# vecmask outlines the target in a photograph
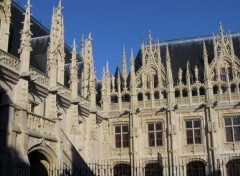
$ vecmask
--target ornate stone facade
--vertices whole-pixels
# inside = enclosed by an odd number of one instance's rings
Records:
[[[0,4],[1,31],[0,44],[0,147],[0,175],[17,175],[17,168],[31,169],[31,175],[34,175],[33,171],[42,168],[44,176],[54,171],[65,171],[69,170],[80,175],[109,175],[114,176],[120,173],[133,176],[144,175],[191,175],[191,171],[196,171],[200,175],[216,175],[220,172],[224,175],[230,175],[240,168],[240,60],[240,34],[224,33],[220,23],[218,35],[197,39],[167,42],[168,43],[154,42],[149,31],[147,43],[142,42],[137,57],[131,50],[130,63],[130,72],[128,73],[127,59],[125,48],[123,48],[122,69],[117,68],[114,75],[110,75],[108,63],[103,71],[102,81],[97,81],[95,76],[91,33],[86,39],[82,39],[81,54],[77,55],[75,39],[71,51],[64,46],[64,29],[61,0],[57,8],[53,9],[52,23],[49,35],[41,38],[40,33],[46,32],[40,24],[30,18],[30,0],[27,1],[26,12],[23,17],[23,26],[18,39],[20,45],[15,47],[19,48],[19,54],[14,53],[8,48],[8,44],[16,33],[9,33],[10,22],[17,24],[17,21],[12,21],[14,14],[21,8],[9,0],[3,0]],[[233,162],[237,163],[235,169],[231,167]],[[34,54],[40,50],[45,50],[40,54]],[[33,29],[29,26],[33,22]],[[42,29],[37,31],[36,26]]]

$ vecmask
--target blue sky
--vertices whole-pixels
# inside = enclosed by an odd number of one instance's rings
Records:
[[[240,0],[120,0],[62,0],[65,29],[65,40],[68,45],[72,45],[73,38],[76,38],[78,45],[78,52],[80,49],[80,40],[83,33],[86,38],[90,30],[93,38],[93,50],[97,77],[101,80],[101,71],[108,59],[111,74],[114,74],[117,63],[121,68],[122,49],[124,44],[125,46],[129,66],[130,50],[133,47],[135,57],[139,49],[141,39],[147,42],[148,31],[150,30],[152,34],[153,40],[168,41],[166,40],[181,39],[191,37],[196,37],[208,35],[218,31],[218,27],[219,21],[222,21],[224,30],[233,32],[240,31]],[[31,0],[33,16],[48,28],[50,27],[52,8],[58,4],[58,0]],[[26,4],[26,0],[14,0],[22,6]]]

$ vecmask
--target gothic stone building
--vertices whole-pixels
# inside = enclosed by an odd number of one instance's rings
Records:
[[[0,175],[38,175],[45,176],[49,175],[114,176],[153,176],[162,175],[166,176],[221,175],[239,175],[240,169],[240,33],[224,33],[221,23],[218,34],[210,37],[195,38],[165,42],[153,42],[150,31],[147,42],[142,43],[135,59],[132,51],[130,58],[130,72],[127,71],[127,57],[123,48],[122,68],[116,68],[116,72],[111,76],[107,64],[100,81],[96,80],[93,62],[91,35],[81,41],[80,55],[76,50],[75,39],[71,49],[64,44],[64,28],[61,1],[53,11],[50,31],[30,16],[30,0],[27,0],[26,10],[23,16],[23,9],[10,0],[0,0],[0,139]]]

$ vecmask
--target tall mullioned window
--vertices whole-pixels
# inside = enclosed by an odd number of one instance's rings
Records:
[[[115,127],[115,147],[118,148],[125,148],[129,147],[129,136],[128,131],[129,133],[128,126],[129,125],[118,125],[116,126]]]
[[[186,123],[186,130],[187,144],[200,144],[201,142],[201,122],[198,118],[198,120],[187,120]]]
[[[230,117],[225,117],[225,125],[226,137],[226,141],[229,142],[236,142],[240,141],[240,116],[228,116]]]
[[[162,123],[160,122],[157,122],[153,123],[149,123],[148,126],[148,135],[149,147],[151,147],[162,146],[163,144],[163,139],[162,134],[163,136],[162,130],[163,132],[162,127]]]

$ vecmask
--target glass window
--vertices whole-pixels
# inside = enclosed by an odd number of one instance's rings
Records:
[[[129,140],[128,129],[128,125],[117,125],[119,126],[115,126],[115,147],[118,148],[125,148],[129,147]]]
[[[231,117],[226,117],[225,120],[225,126],[226,136],[226,140],[227,142],[231,142],[240,141],[240,117],[238,116],[233,116]]]
[[[161,122],[157,122],[155,123],[149,123],[148,126],[148,135],[149,147],[163,146],[161,145],[163,145],[162,132],[162,124]]]
[[[186,121],[186,132],[187,144],[200,144],[201,142],[201,121],[199,120],[190,120]]]

